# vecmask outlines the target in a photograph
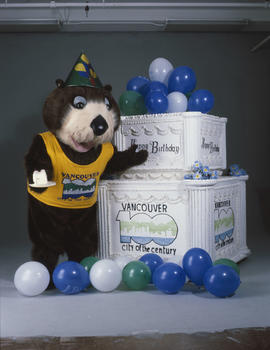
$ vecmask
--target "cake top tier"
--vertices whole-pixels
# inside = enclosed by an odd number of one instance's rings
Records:
[[[226,128],[227,118],[209,115],[198,112],[185,112],[181,113],[174,113],[150,115],[121,116],[121,124],[114,137],[115,144],[120,152],[125,150],[134,144],[138,144],[138,150],[147,150],[149,154],[148,160],[143,164],[133,168],[128,172],[135,173],[172,170],[181,171],[189,171],[195,161],[199,161],[211,169],[226,169]]]

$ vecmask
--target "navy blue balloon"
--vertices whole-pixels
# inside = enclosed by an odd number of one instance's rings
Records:
[[[204,285],[207,291],[214,295],[218,297],[225,297],[232,296],[238,288],[241,282],[238,273],[231,267],[227,265],[216,265],[207,270],[204,276]]]
[[[174,263],[164,263],[155,269],[153,276],[153,282],[156,288],[162,292],[168,294],[174,294],[178,292],[184,285],[186,280],[186,275],[183,269],[178,265]]]
[[[151,91],[160,91],[165,95],[167,96],[168,94],[168,90],[167,86],[163,83],[158,81],[149,81],[147,84],[141,87],[139,92],[144,96],[145,96]]]
[[[65,294],[77,294],[90,285],[90,281],[89,274],[82,265],[76,262],[72,261],[68,261],[61,263],[57,266],[53,272],[53,280],[55,287]]]
[[[192,93],[188,101],[188,110],[191,111],[199,111],[203,113],[207,113],[213,108],[214,102],[214,98],[213,94],[209,91],[204,89],[200,89]]]
[[[185,94],[194,90],[195,89],[197,80],[194,71],[189,67],[185,66],[181,66],[174,69],[171,74],[168,81],[168,89],[169,93],[176,91],[181,92]]]
[[[148,110],[148,112],[153,114],[164,113],[167,111],[168,107],[168,101],[167,96],[166,96],[160,91],[151,91],[146,95],[145,99],[145,103],[146,107]]]
[[[183,258],[182,265],[189,279],[198,286],[202,286],[203,285],[203,281],[204,275],[209,268],[213,266],[212,260],[209,254],[204,250],[200,248],[190,248],[185,254]]]
[[[141,76],[137,76],[129,80],[126,87],[126,90],[131,91],[135,91],[139,93],[140,93],[140,89],[142,89],[142,87],[146,85],[149,81],[150,80],[145,77]]]
[[[163,259],[158,255],[153,253],[150,253],[143,255],[139,260],[143,262],[150,268],[151,272],[151,279],[150,283],[154,282],[153,281],[153,274],[156,268],[163,264]]]

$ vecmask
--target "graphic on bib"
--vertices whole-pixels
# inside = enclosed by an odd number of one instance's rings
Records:
[[[65,199],[71,198],[72,199],[76,199],[81,197],[85,197],[90,198],[94,194],[96,187],[96,180],[95,178],[91,178],[86,181],[85,181],[78,179],[72,180],[69,178],[64,178],[62,182],[64,186],[63,189],[63,193],[62,198]]]
[[[162,246],[166,246],[171,244],[176,238],[178,233],[178,229],[177,225],[175,221],[170,215],[166,214],[158,214],[152,217],[144,213],[138,213],[132,216],[129,211],[119,211],[116,220],[119,221],[120,231],[120,243],[130,243],[132,239],[136,243],[144,245],[149,243],[152,241],[157,244]]]
[[[214,223],[215,235],[215,240],[216,250],[217,250],[233,242],[234,220],[234,213],[231,207],[228,208],[216,209],[215,210],[214,215],[215,219]]]

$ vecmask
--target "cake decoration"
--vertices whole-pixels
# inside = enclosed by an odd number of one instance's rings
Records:
[[[246,169],[245,171],[242,167],[241,169],[238,164],[234,164],[229,167],[229,175],[232,176],[242,176],[247,175]]]
[[[202,180],[217,179],[218,177],[218,172],[217,170],[213,170],[211,171],[208,166],[206,166],[202,165],[202,163],[196,160],[192,166],[193,173],[191,174],[185,174],[184,177],[185,180]]]

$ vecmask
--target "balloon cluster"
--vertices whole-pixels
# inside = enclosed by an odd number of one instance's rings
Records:
[[[169,113],[191,111],[199,111],[203,113],[208,113],[212,108],[214,104],[214,99],[213,95],[210,91],[203,89],[194,90],[196,86],[197,79],[193,70],[187,66],[181,66],[174,68],[170,61],[164,58],[157,58],[151,62],[149,69],[149,78],[142,76],[138,76],[134,77],[128,81],[125,92],[119,97],[119,105],[122,115],[141,115],[147,113],[153,114],[164,113]]]
[[[174,294],[180,291],[186,282],[186,277],[199,287],[204,285],[209,292],[218,297],[225,297],[233,295],[240,285],[239,270],[238,266],[232,261],[228,259],[220,259],[213,264],[211,258],[207,252],[200,248],[192,248],[186,252],[183,258],[182,267],[178,264],[171,262],[164,262],[161,257],[156,254],[146,254],[138,260],[132,260],[131,257],[123,256],[118,257],[114,260],[108,259],[98,259],[94,257],[87,257],[79,263],[72,261],[66,261],[59,264],[55,269],[52,276],[55,287],[63,293],[68,295],[79,293],[92,285],[96,290],[103,292],[110,292],[117,288],[120,284],[123,281],[128,288],[132,290],[144,290],[150,282],[160,291],[167,294]],[[49,285],[50,278],[49,273],[45,266],[37,262],[32,261],[24,264],[17,269],[14,278],[14,282],[15,286],[20,293],[27,296],[33,296],[41,294]]]
[[[184,175],[184,179],[189,180],[200,180],[217,179],[218,177],[218,173],[215,169],[211,171],[208,166],[202,165],[202,163],[198,161],[195,161],[192,167],[193,174],[186,174]]]

